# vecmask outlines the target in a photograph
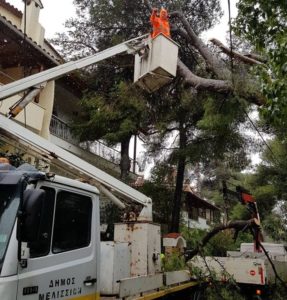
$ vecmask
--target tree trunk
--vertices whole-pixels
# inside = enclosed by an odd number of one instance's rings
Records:
[[[182,155],[180,152],[179,161],[178,159],[177,169],[176,184],[174,198],[173,204],[172,217],[170,229],[170,232],[179,232],[180,216],[181,206],[182,190],[184,178],[185,167],[186,155]],[[186,136],[186,132],[183,126],[183,124],[180,124],[180,128],[179,137],[180,138],[179,145],[179,151],[184,150],[186,147],[187,140]]]
[[[128,177],[130,168],[129,148],[129,146],[131,137],[128,137],[121,142],[121,152],[120,169],[121,173],[120,178],[124,181],[126,181]]]

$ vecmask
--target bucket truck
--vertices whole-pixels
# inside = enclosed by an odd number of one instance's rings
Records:
[[[44,158],[61,169],[69,172],[89,183],[59,176],[50,172],[41,172],[29,165],[25,164],[16,169],[7,164],[0,165],[0,300],[40,300],[65,299],[94,300],[102,297],[122,299],[155,299],[194,287],[195,283],[190,281],[190,275],[187,271],[162,272],[160,258],[161,246],[160,226],[152,222],[152,200],[143,194],[67,151],[53,144],[6,117],[0,115],[0,140],[20,147],[38,158]],[[25,106],[49,80],[53,80],[70,72],[98,62],[115,55],[126,52],[135,53],[145,45],[143,36],[113,47],[87,58],[64,64],[0,87],[0,100],[25,91],[28,96],[16,110],[15,106],[10,118]],[[123,223],[115,224],[114,240],[105,242],[100,240],[100,212],[99,207],[100,195],[105,195],[122,210],[133,203],[141,207],[140,212],[131,220],[127,218]],[[148,80],[148,71],[145,63],[144,73],[138,70],[137,80],[143,75],[145,84]],[[157,71],[151,69],[153,90]],[[170,40],[160,36],[151,43],[154,43]],[[146,58],[137,57],[137,63]],[[160,84],[163,84],[163,77],[161,73]]]
[[[236,191],[227,188],[226,182],[223,182],[223,197],[225,201],[235,200],[246,206],[251,215],[256,225],[252,229],[253,243],[241,243],[239,251],[227,251],[226,257],[213,257],[209,256],[205,257],[196,256],[188,262],[191,268],[196,268],[201,270],[203,276],[210,277],[212,272],[217,280],[224,283],[231,281],[235,281],[238,286],[241,287],[241,291],[247,296],[247,299],[269,299],[270,287],[276,283],[279,277],[283,282],[287,282],[287,254],[286,247],[282,244],[263,242],[262,232],[260,226],[260,218],[257,206],[256,199],[246,190],[240,186],[236,186]]]

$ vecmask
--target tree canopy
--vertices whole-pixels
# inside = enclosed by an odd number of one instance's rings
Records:
[[[257,72],[261,81],[261,90],[267,100],[262,110],[262,114],[267,120],[268,124],[276,127],[277,132],[286,132],[286,121],[287,107],[286,103],[287,95],[287,84],[286,80],[287,72],[287,54],[286,50],[287,42],[287,4],[285,0],[281,0],[277,1],[273,0],[270,1],[266,0],[240,0],[238,3],[238,14],[235,25],[236,32],[243,38],[250,42],[256,52],[262,57],[265,64],[264,68],[260,67]]]
[[[89,69],[86,77],[93,92],[88,93],[82,102],[86,120],[76,127],[82,139],[91,139],[102,138],[111,143],[123,143],[127,145],[121,157],[127,157],[128,142],[131,135],[140,133],[153,136],[147,142],[155,148],[161,149],[167,136],[173,131],[177,132],[178,137],[168,158],[169,163],[177,165],[177,180],[173,205],[174,221],[173,230],[178,231],[181,193],[186,164],[201,164],[202,169],[210,169],[213,163],[226,159],[240,170],[247,165],[246,154],[247,139],[242,136],[240,125],[246,118],[246,112],[250,104],[262,105],[266,101],[257,82],[257,78],[252,71],[252,66],[261,66],[260,58],[248,57],[226,47],[216,40],[212,40],[213,48],[200,39],[199,34],[213,26],[222,14],[218,0],[198,1],[153,1],[151,5],[150,1],[117,1],[89,0],[83,1],[75,0],[78,17],[67,21],[68,32],[59,36],[56,42],[62,46],[62,50],[66,57],[77,57],[96,52],[123,41],[150,31],[148,19],[152,6],[164,6],[169,12],[173,39],[181,45],[177,67],[179,76],[168,86],[155,94],[149,95],[134,88],[130,88],[132,77],[132,58],[125,55],[111,59]],[[128,165],[126,160],[123,165],[127,171]]]

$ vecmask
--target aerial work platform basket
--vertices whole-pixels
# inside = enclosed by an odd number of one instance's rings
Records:
[[[146,42],[146,47],[137,54],[135,56],[134,81],[137,85],[151,93],[157,90],[172,81],[172,80],[176,75],[177,64],[178,54],[178,45],[174,41],[167,37],[162,34],[160,34],[153,39],[149,38]]]

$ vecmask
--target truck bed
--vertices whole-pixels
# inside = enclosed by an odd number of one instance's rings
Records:
[[[211,277],[210,273],[214,274],[219,281],[225,281],[231,279],[231,278],[238,283],[246,284],[263,285],[270,284],[275,282],[275,275],[271,265],[267,258],[261,254],[257,256],[250,253],[233,252],[229,257],[196,257],[189,261],[189,265],[191,268],[196,268],[201,271],[202,276]],[[280,260],[272,260],[278,274],[283,280],[287,281],[287,262],[284,257],[281,256]]]

